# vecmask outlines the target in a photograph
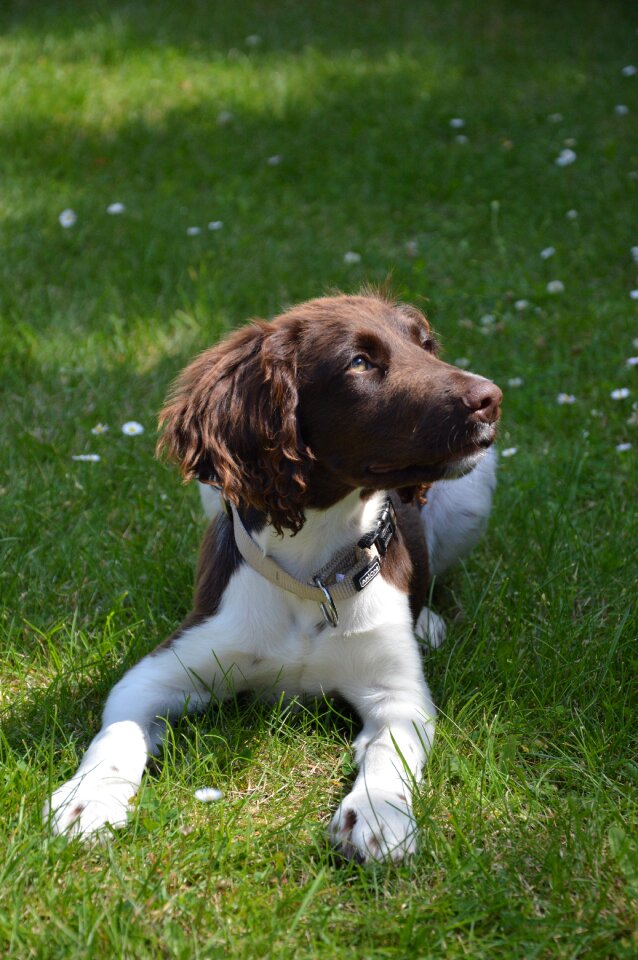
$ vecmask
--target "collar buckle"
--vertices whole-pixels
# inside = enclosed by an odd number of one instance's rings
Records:
[[[358,542],[358,546],[363,549],[375,546],[380,556],[385,557],[390,543],[396,532],[397,528],[397,519],[395,509],[389,498],[385,502],[375,528],[371,533],[364,536]]]

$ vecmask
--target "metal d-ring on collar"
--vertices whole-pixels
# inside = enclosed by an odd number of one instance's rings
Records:
[[[235,541],[241,555],[249,565],[272,583],[300,598],[312,600],[318,603],[326,623],[333,627],[338,625],[339,619],[335,601],[348,599],[364,589],[379,573],[390,543],[397,530],[396,512],[388,497],[373,530],[364,536],[355,544],[342,549],[312,577],[312,582],[298,580],[281,567],[259,547],[246,529],[236,508],[230,504],[229,514],[232,518]]]
[[[318,576],[314,576],[313,581],[325,595],[325,602],[320,601],[319,605],[325,621],[333,627],[337,627],[339,620],[338,613],[332,597],[328,589]]]

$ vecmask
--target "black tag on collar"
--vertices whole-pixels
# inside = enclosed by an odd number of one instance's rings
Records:
[[[375,557],[370,563],[366,565],[363,569],[353,576],[353,581],[357,590],[361,591],[381,572],[381,564],[380,559]]]

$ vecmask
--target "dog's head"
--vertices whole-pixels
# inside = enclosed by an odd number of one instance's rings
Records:
[[[300,530],[306,507],[327,507],[354,489],[400,489],[409,497],[420,484],[461,475],[471,470],[494,440],[502,395],[496,384],[438,360],[436,344],[425,318],[417,309],[374,295],[318,298],[290,310],[269,323],[258,321],[231,334],[217,346],[204,352],[179,376],[159,420],[164,429],[157,448],[179,463],[184,477],[218,481],[225,497],[235,504],[247,504],[265,512],[277,529]]]

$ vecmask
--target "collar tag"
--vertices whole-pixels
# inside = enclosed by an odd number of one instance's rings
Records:
[[[380,573],[381,567],[381,563],[379,558],[375,557],[372,561],[356,574],[353,575],[353,582],[357,590],[361,591]]]

